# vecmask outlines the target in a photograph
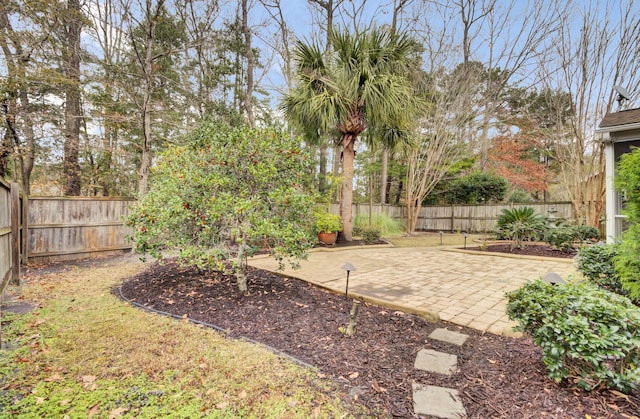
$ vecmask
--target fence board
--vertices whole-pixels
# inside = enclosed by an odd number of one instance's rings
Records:
[[[30,197],[29,202],[28,215],[28,244],[29,260],[38,261],[66,260],[131,249],[131,245],[126,240],[126,236],[130,234],[130,229],[124,224],[123,218],[128,214],[128,208],[135,201],[130,198],[109,198],[59,197]]]
[[[574,208],[571,202],[546,202],[542,203],[475,205],[455,205],[423,206],[420,211],[416,225],[417,230],[436,231],[447,231],[458,232],[462,231],[475,232],[489,232],[494,229],[498,218],[503,210],[527,206],[532,207],[536,213],[542,215],[551,221],[560,221],[569,222],[574,221]],[[392,218],[406,223],[406,209],[402,206],[374,204],[372,210],[373,215],[382,213],[386,214]],[[364,217],[369,217],[369,204],[354,204],[352,209],[354,218],[357,214]],[[330,209],[332,213],[339,214],[339,204],[332,204]]]
[[[16,183],[8,183],[0,178],[0,293],[4,292],[6,286],[10,283],[14,283],[19,285],[20,278],[19,274],[20,262],[20,235],[19,188]]]

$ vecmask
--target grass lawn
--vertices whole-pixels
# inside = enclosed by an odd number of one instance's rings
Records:
[[[119,300],[111,290],[121,279],[136,274],[144,265],[133,261],[116,264],[109,260],[101,260],[88,267],[73,267],[57,273],[30,275],[21,293],[25,300],[38,302],[39,307],[31,313],[20,315],[3,313],[2,341],[17,345],[16,349],[0,351],[0,412],[15,417],[94,417],[98,418],[137,417],[223,418],[228,417],[345,417],[354,415],[354,407],[344,405],[336,391],[314,371],[300,367],[258,345],[227,339],[216,331],[142,311]]]
[[[440,234],[436,232],[418,232],[411,236],[403,235],[385,237],[385,239],[397,247],[430,247],[443,245],[446,246],[464,246],[464,235],[457,233],[442,233],[442,244]],[[480,240],[486,235],[478,234],[468,234],[467,241],[467,246],[478,246],[478,243],[473,240]]]

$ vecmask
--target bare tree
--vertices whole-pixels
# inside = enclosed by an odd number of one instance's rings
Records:
[[[248,19],[249,10],[248,7],[248,0],[242,0],[241,4],[242,12],[242,32],[244,39],[245,47],[246,69],[246,89],[244,97],[243,106],[250,127],[255,129],[255,120],[253,103],[255,60],[251,39],[251,30],[249,26]]]
[[[637,64],[640,60],[640,50],[637,43],[640,38],[640,17],[634,12],[638,6],[637,1],[631,0],[618,6],[618,13],[612,13],[613,4],[608,4],[602,9],[597,1],[587,5],[573,4],[572,8],[581,8],[579,20],[573,21],[569,13],[562,15],[559,20],[561,29],[553,44],[551,63],[545,60],[540,67],[544,83],[550,91],[570,92],[571,98],[569,117],[564,120],[556,120],[553,131],[547,133],[555,145],[553,157],[558,161],[560,178],[564,198],[572,201],[578,218],[589,225],[597,226],[604,209],[604,154],[603,145],[595,134],[595,130],[601,118],[613,109],[614,95],[611,87],[617,84],[628,86],[632,90],[640,89],[640,75],[637,71]]]
[[[557,16],[559,11],[555,1],[537,0],[530,0],[525,3],[515,0],[500,2],[493,0],[459,0],[455,4],[463,24],[462,43],[463,54],[462,61],[462,71],[466,72],[469,83],[468,91],[477,96],[467,101],[469,115],[480,115],[471,122],[477,127],[470,129],[470,133],[477,130],[477,143],[481,170],[485,169],[491,140],[490,133],[497,120],[497,112],[504,103],[503,93],[511,85],[518,85],[529,81],[539,55],[552,34],[558,30]],[[478,71],[478,67],[473,62],[481,63],[482,71]]]

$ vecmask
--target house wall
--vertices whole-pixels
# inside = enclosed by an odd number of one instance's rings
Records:
[[[640,147],[640,129],[636,129],[627,131],[607,132],[603,133],[603,139],[606,143],[605,147],[606,161],[606,233],[608,243],[613,243],[620,237],[626,226],[626,217],[622,214],[624,203],[621,194],[616,191],[614,181],[616,167],[621,155],[630,152],[632,147]]]

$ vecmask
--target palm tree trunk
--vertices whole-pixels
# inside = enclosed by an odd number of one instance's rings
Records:
[[[354,147],[356,138],[351,134],[344,134],[342,137],[342,175],[341,192],[340,213],[342,220],[343,227],[342,236],[345,241],[352,242],[352,231],[353,227],[352,212],[353,190],[354,165],[355,151]]]

